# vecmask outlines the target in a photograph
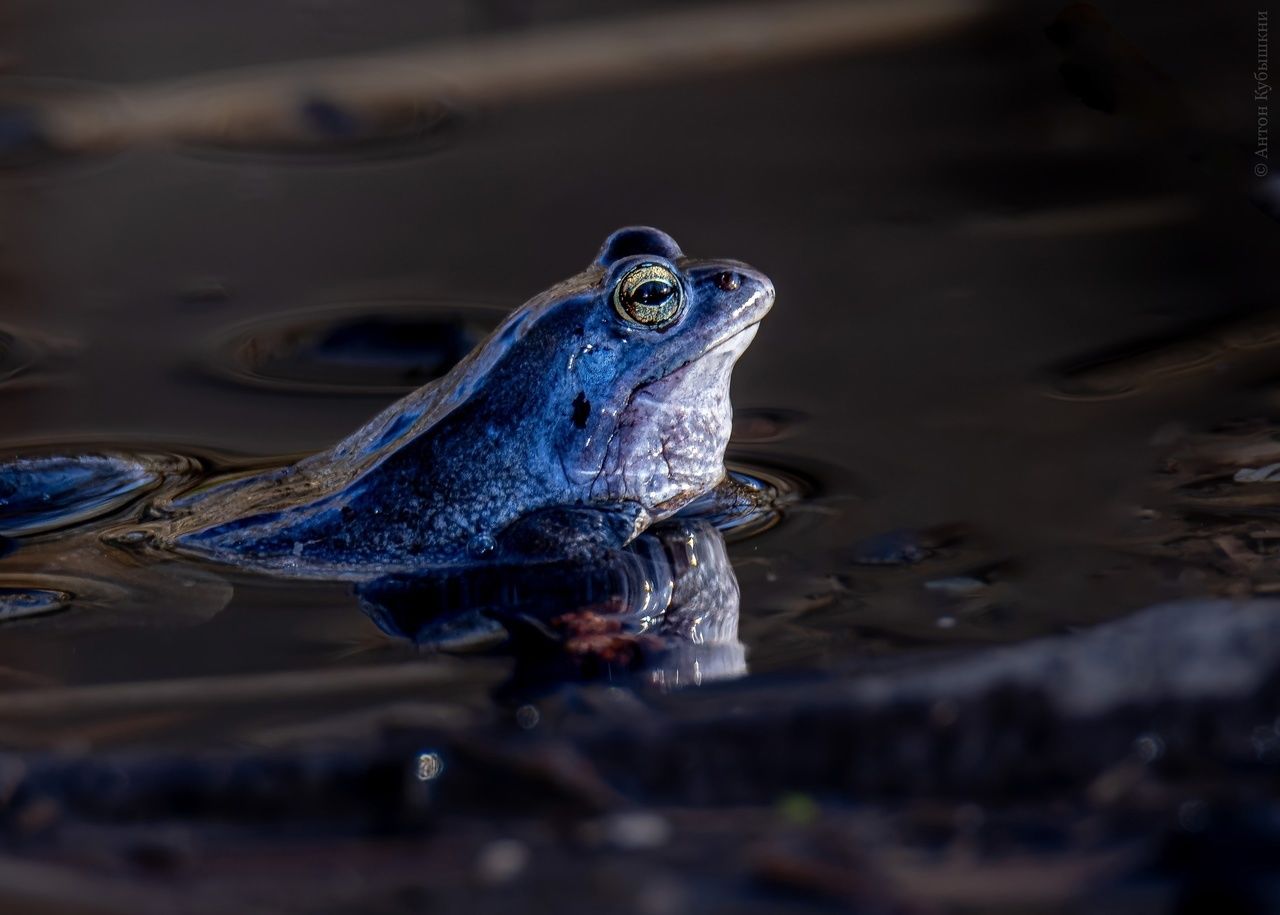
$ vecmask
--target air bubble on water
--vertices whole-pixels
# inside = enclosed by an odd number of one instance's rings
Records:
[[[1161,758],[1165,751],[1164,740],[1157,734],[1150,733],[1141,735],[1135,739],[1133,746],[1135,755],[1144,763],[1151,763]]]

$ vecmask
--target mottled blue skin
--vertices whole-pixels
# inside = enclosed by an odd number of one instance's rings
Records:
[[[728,392],[731,369],[774,300],[768,278],[739,262],[687,259],[669,236],[654,229],[632,228],[613,233],[587,270],[543,293],[516,311],[447,376],[394,404],[335,447],[286,468],[204,489],[163,506],[173,515],[156,534],[163,545],[220,560],[292,574],[358,577],[486,558],[618,547],[722,482],[731,418]],[[674,270],[683,288],[683,310],[669,326],[649,327],[628,320],[615,309],[611,295],[618,280],[638,265],[657,263]]]

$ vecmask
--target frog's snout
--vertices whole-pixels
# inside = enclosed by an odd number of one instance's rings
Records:
[[[775,299],[775,288],[770,278],[762,274],[758,274],[763,287],[762,296],[770,307]]]
[[[759,271],[742,264],[734,273],[737,285],[732,288],[739,295],[745,295],[743,299],[742,311],[755,320],[761,320],[771,308],[775,297],[775,288],[769,277]]]

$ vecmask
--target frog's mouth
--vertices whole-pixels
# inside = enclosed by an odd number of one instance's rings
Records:
[[[666,374],[637,386],[627,403],[628,413],[638,408],[659,413],[679,412],[688,413],[714,406],[718,413],[719,402],[728,403],[728,381],[733,370],[733,365],[755,338],[755,332],[759,325],[757,321],[727,335]]]
[[[666,388],[670,382],[677,381],[695,372],[699,372],[708,367],[711,362],[725,361],[720,363],[720,367],[731,369],[733,365],[754,339],[759,327],[760,320],[756,320],[725,335],[699,353],[670,371],[638,386],[635,393],[639,395],[659,386]]]
[[[756,320],[725,335],[705,350],[699,359],[719,351],[735,350],[735,355],[740,355],[753,341],[763,317]]]

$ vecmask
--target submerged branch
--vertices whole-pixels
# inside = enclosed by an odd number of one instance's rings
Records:
[[[118,104],[103,96],[51,101],[38,114],[43,142],[58,150],[91,152],[165,142],[293,142],[310,131],[332,129],[350,117],[386,122],[420,115],[424,108],[490,104],[573,91],[648,82],[826,54],[874,50],[923,39],[971,23],[988,8],[981,0],[863,0],[803,0],[785,3],[745,3],[696,8],[639,17],[564,25],[520,34],[497,34],[360,56],[253,67],[117,90]]]

